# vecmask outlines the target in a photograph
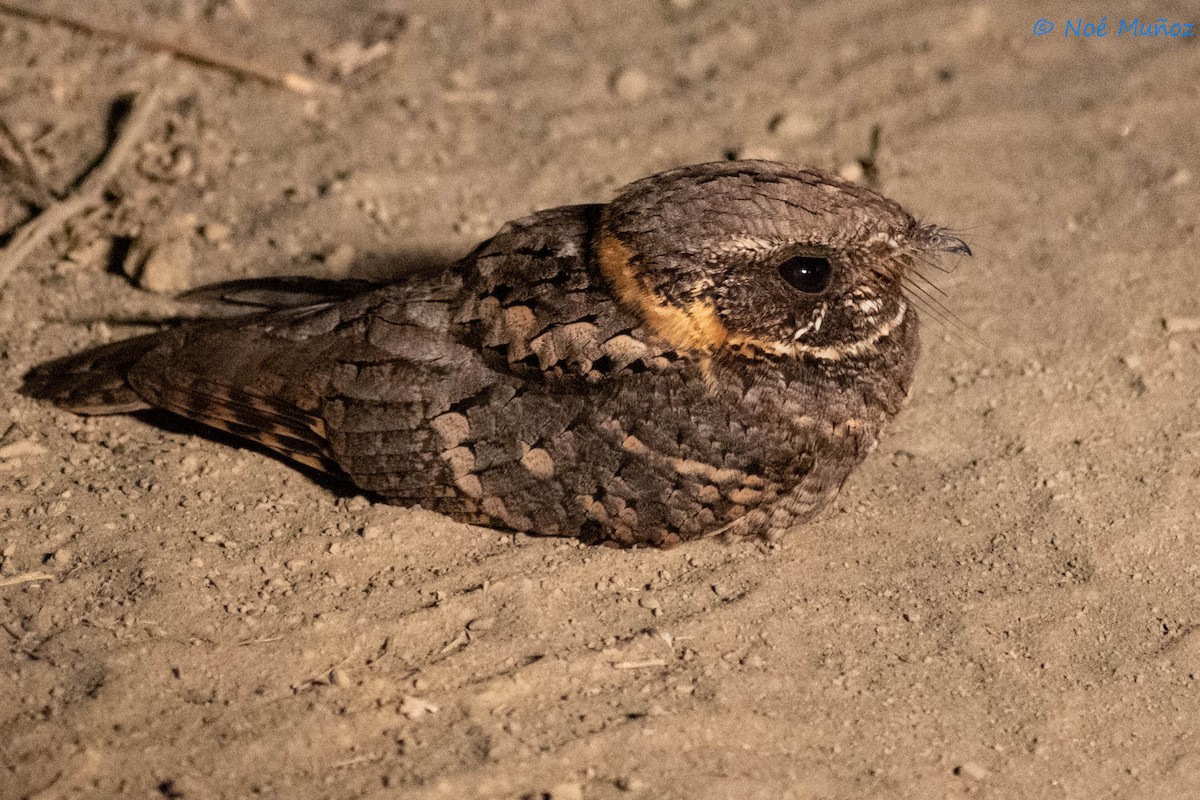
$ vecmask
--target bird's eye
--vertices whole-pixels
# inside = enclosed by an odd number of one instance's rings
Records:
[[[826,258],[810,256],[794,256],[783,261],[779,267],[780,276],[790,285],[799,291],[809,294],[819,294],[827,288],[830,282],[832,271],[830,262]]]

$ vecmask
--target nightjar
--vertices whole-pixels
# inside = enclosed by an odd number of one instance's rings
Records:
[[[937,226],[920,223],[889,198],[821,171],[764,161],[731,161],[681,167],[631,183],[610,203],[553,208],[510,223],[444,273],[405,277],[387,285],[306,281],[276,294],[274,307],[239,318],[194,322],[98,348],[41,366],[28,373],[23,391],[84,415],[159,408],[254,441],[300,464],[340,476],[388,503],[423,506],[464,522],[537,534],[579,536],[591,541],[665,546],[716,533],[773,534],[810,519],[836,496],[846,477],[875,446],[882,427],[903,406],[919,351],[917,317],[905,287],[917,265],[945,253],[970,254],[967,244]]]

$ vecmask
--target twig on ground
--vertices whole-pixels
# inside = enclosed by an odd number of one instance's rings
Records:
[[[269,637],[265,637],[243,640],[236,643],[238,647],[262,644],[273,643],[283,640],[284,636],[271,636]]]
[[[12,130],[4,119],[0,117],[0,157],[9,164],[9,171],[15,173],[12,177],[19,183],[18,191],[24,195],[24,199],[41,209],[52,203],[56,196],[46,183],[44,175],[37,165],[27,144]]]
[[[16,231],[7,245],[0,253],[0,288],[11,274],[35,248],[74,217],[98,207],[103,203],[106,190],[125,164],[137,143],[145,137],[153,122],[164,92],[163,86],[159,84],[137,99],[123,126],[104,159],[82,180],[77,189],[66,197],[50,204],[42,212]]]
[[[18,585],[24,583],[53,580],[55,576],[48,573],[40,572],[30,572],[8,577],[0,578],[0,587],[4,587]]]
[[[311,94],[325,87],[316,81],[294,72],[278,73],[258,64],[229,55],[215,52],[201,45],[179,39],[171,41],[142,35],[132,31],[110,28],[75,17],[38,10],[10,0],[0,0],[0,12],[48,24],[55,24],[91,35],[102,36],[126,43],[130,43],[147,50],[168,53],[182,60],[201,66],[222,71],[240,78],[247,78],[303,94]]]
[[[615,669],[637,669],[661,667],[666,666],[666,661],[659,658],[654,658],[638,661],[628,661],[616,662],[611,665]]]

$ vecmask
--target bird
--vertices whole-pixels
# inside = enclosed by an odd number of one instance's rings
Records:
[[[819,169],[759,160],[735,160],[683,166],[636,180],[607,202],[558,207],[511,221],[448,269],[378,283],[301,280],[250,315],[186,323],[44,363],[26,374],[22,392],[85,416],[159,409],[257,443],[287,460],[336,477],[383,502],[428,509],[472,525],[621,546],[669,547],[711,535],[778,537],[826,508],[907,400],[920,350],[914,275],[947,254],[970,255],[970,247],[948,229],[923,223],[883,195]],[[230,292],[265,287],[252,281],[221,285]]]

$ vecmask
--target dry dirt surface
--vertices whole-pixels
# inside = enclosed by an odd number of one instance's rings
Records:
[[[98,206],[59,228],[8,277],[0,299],[0,798],[289,798],[1178,798],[1200,796],[1200,238],[1200,66],[1196,38],[1116,36],[1120,16],[1200,23],[1194,3],[977,3],[520,0],[503,4],[401,0],[42,0],[36,8],[116,29],[124,41],[0,11],[0,117],[5,123],[0,229],[11,234],[103,157],[126,99],[162,84],[165,103]],[[773,544],[698,542],[667,551],[618,551],[467,527],[427,512],[376,505],[310,479],[269,457],[158,419],[78,418],[16,395],[20,374],[39,361],[139,331],[182,310],[168,292],[217,280],[277,274],[384,276],[456,257],[508,219],[558,204],[606,200],[621,183],[675,165],[733,155],[768,157],[858,174],[921,215],[964,231],[977,256],[935,279],[957,321],[926,320],[926,350],[911,405],[829,512]],[[156,55],[128,37],[186,40],[192,48],[320,84],[311,94]],[[1107,37],[1064,37],[1067,12],[1107,26]],[[1057,30],[1033,35],[1042,16]]]

